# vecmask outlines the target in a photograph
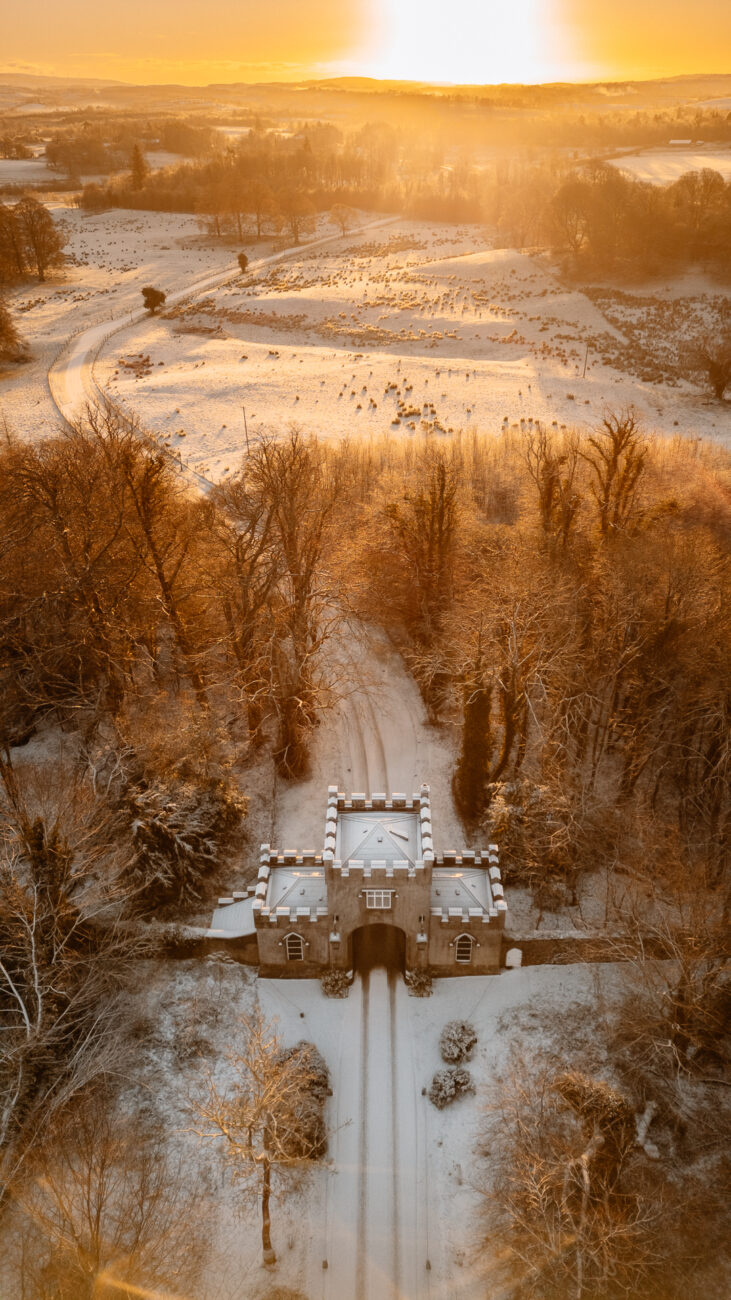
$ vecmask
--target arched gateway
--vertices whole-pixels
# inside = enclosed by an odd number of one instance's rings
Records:
[[[328,789],[324,849],[273,851],[263,844],[257,883],[253,890],[220,900],[209,934],[219,939],[255,937],[262,976],[313,977],[329,969],[351,970],[383,963],[402,970],[424,970],[435,976],[498,972],[506,910],[495,844],[486,851],[434,852],[429,787],[411,796],[403,794],[344,795],[334,785]]]
[[[361,974],[377,967],[384,967],[389,970],[405,972],[406,936],[403,930],[396,926],[380,923],[359,926],[352,934],[352,968]]]

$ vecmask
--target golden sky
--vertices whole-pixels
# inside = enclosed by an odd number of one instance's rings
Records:
[[[185,82],[295,80],[313,76],[364,75],[389,78],[478,83],[655,76],[697,72],[731,72],[731,23],[728,0],[515,0],[118,0],[22,0],[4,24],[0,70],[74,76],[93,76],[140,82]]]

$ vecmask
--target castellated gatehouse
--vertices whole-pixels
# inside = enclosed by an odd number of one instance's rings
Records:
[[[263,844],[257,884],[245,891],[220,900],[209,933],[222,939],[255,938],[262,976],[314,977],[329,969],[352,971],[383,963],[436,976],[498,973],[506,911],[496,845],[482,851],[450,850],[435,854],[429,788],[425,784],[417,794],[345,794],[329,786],[323,849],[277,850]]]

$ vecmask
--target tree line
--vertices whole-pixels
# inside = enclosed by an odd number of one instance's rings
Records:
[[[446,147],[429,137],[413,138],[384,125],[369,125],[343,139],[335,128],[320,124],[289,137],[254,132],[210,158],[158,173],[84,188],[80,201],[89,210],[107,205],[203,214],[215,236],[242,238],[245,225],[260,235],[278,231],[299,203],[319,212],[339,202],[369,210],[394,210],[419,219],[488,222],[513,246],[546,246],[583,272],[656,274],[667,268],[698,264],[720,271],[728,268],[731,227],[731,184],[712,168],[688,173],[666,187],[635,180],[605,162],[574,163],[557,157],[536,165],[510,160],[482,165],[465,153],[447,163]]]
[[[121,735],[137,696],[162,681],[187,696],[202,725],[217,715],[224,687],[239,701],[245,745],[254,750],[266,740],[284,777],[297,777],[307,770],[309,737],[332,697],[327,647],[350,612],[383,623],[400,644],[434,720],[457,727],[461,738],[454,790],[466,819],[499,829],[507,867],[548,892],[572,893],[585,863],[627,854],[634,862],[679,863],[685,856],[710,888],[722,881],[729,848],[729,521],[723,486],[725,453],[694,444],[649,439],[632,411],[609,413],[590,435],[527,426],[498,436],[329,446],[294,432],[255,446],[239,470],[204,498],[190,490],[176,462],[110,408],[64,434],[34,446],[11,441],[2,449],[1,511],[6,554],[2,595],[3,736],[18,741],[46,715],[118,720]]]

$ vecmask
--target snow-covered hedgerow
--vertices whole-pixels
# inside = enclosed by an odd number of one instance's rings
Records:
[[[439,1045],[442,1059],[451,1064],[458,1064],[464,1060],[469,1059],[477,1042],[477,1035],[472,1025],[466,1021],[456,1020],[447,1023],[441,1033]]]
[[[429,1092],[429,1098],[437,1108],[442,1109],[450,1104],[460,1096],[475,1092],[474,1086],[470,1072],[464,1066],[436,1071]]]

